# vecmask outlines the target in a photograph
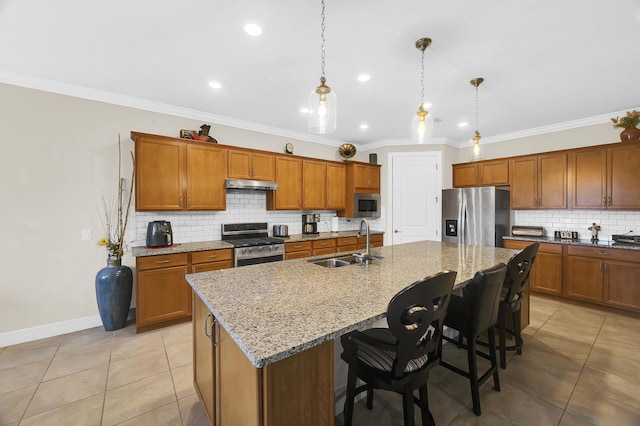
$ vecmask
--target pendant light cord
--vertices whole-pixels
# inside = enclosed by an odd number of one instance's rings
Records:
[[[322,8],[321,17],[321,81],[323,85],[326,80],[325,75],[325,34],[324,36],[325,30],[325,4],[324,0],[322,0],[321,3]]]
[[[421,89],[420,106],[422,106],[424,102],[424,67],[425,49],[422,49],[421,62]]]
[[[478,88],[479,84],[475,86],[475,127],[476,132],[479,132],[478,125],[479,120],[478,119],[479,115],[479,111],[478,92]]]

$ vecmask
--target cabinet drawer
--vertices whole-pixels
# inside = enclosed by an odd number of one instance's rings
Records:
[[[224,260],[222,261],[210,262],[195,264],[192,265],[191,272],[194,273],[206,272],[216,270],[227,269],[233,267],[233,262],[230,260]]]
[[[563,246],[562,244],[544,243],[539,243],[538,253],[562,254]],[[505,248],[512,249],[520,250],[534,243],[533,241],[508,240],[504,240]]]
[[[593,247],[568,246],[567,255],[572,255],[590,257],[594,257],[602,259],[620,260],[634,262],[640,262],[640,251],[607,248]]]
[[[355,237],[345,237],[337,238],[337,246],[357,245],[357,237],[353,236]]]
[[[287,252],[285,255],[285,260],[298,259],[302,258],[311,257],[312,253],[309,249],[304,251],[297,251]]]
[[[221,249],[217,250],[213,250],[194,252],[192,254],[192,264],[193,264],[222,261],[223,260],[232,260],[232,249]]]
[[[334,247],[326,247],[324,248],[314,249],[313,252],[313,256],[318,256],[332,254],[336,253],[336,248]]]
[[[358,248],[357,244],[354,244],[350,245],[344,245],[340,246],[340,244],[337,248],[337,252],[339,253],[343,252],[354,251],[358,249]]]
[[[171,267],[176,266],[182,266],[187,265],[188,261],[188,253],[181,253],[179,254],[162,255],[154,256],[149,256],[141,257],[137,258],[137,266],[139,270],[148,270]]]
[[[314,250],[319,249],[332,247],[336,247],[336,241],[335,237],[330,239],[326,239],[314,241],[312,242],[312,246]]]
[[[285,253],[297,251],[310,251],[312,246],[310,241],[304,241],[306,242],[286,243],[285,246]]]

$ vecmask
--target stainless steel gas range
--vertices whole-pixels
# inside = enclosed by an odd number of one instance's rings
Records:
[[[268,237],[268,223],[237,223],[235,224],[223,224],[221,237],[223,241],[230,243],[234,245],[234,267],[251,265],[284,260],[285,245],[283,238]]]

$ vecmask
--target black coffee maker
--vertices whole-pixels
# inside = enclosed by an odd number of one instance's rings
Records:
[[[318,234],[318,224],[320,221],[320,214],[302,214],[302,234]]]
[[[154,221],[148,223],[146,239],[146,246],[151,248],[162,247],[167,247],[173,245],[173,236],[172,232],[171,223],[167,221]]]

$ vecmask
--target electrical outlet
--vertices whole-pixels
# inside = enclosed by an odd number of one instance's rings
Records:
[[[91,240],[92,236],[91,233],[91,229],[83,229],[81,232],[81,238],[83,241],[87,241]]]

